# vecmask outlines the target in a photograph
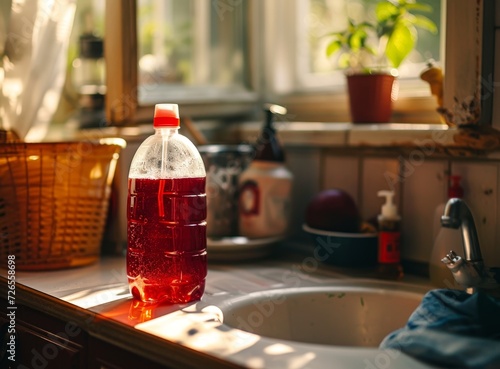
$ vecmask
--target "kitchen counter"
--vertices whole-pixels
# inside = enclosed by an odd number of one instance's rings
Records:
[[[90,340],[94,339],[124,351],[135,354],[170,368],[323,368],[327,367],[346,368],[378,368],[383,362],[384,368],[424,369],[429,367],[401,353],[384,351],[373,348],[359,348],[300,343],[267,338],[222,325],[223,314],[219,306],[230,297],[244,296],[259,291],[289,287],[341,285],[347,278],[344,273],[320,264],[306,264],[304,257],[289,261],[269,259],[246,263],[218,264],[210,263],[205,294],[200,302],[184,305],[144,305],[130,297],[126,280],[125,257],[103,257],[98,263],[85,267],[66,270],[39,272],[15,272],[16,286],[15,305],[24,306],[75,324],[88,334]],[[417,284],[423,290],[430,289],[425,280],[407,277],[404,283]],[[7,282],[0,285],[1,297],[7,300]],[[23,309],[18,309],[16,319],[23,319]],[[6,278],[7,270],[0,270],[2,278]]]

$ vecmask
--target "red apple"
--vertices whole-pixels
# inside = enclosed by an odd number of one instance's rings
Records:
[[[329,189],[321,192],[314,196],[307,206],[305,218],[307,225],[313,228],[330,231],[353,233],[359,232],[361,220],[357,206],[352,197],[346,192],[340,189]]]

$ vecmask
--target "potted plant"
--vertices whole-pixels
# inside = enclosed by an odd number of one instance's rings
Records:
[[[344,31],[327,34],[331,39],[327,45],[326,52],[328,56],[336,56],[339,67],[346,69],[346,73],[351,115],[353,123],[384,123],[389,121],[392,113],[392,98],[394,81],[398,74],[397,69],[415,47],[418,38],[417,27],[434,33],[438,32],[434,22],[418,12],[432,12],[432,7],[425,4],[420,4],[415,0],[383,0],[378,2],[375,8],[374,22],[367,21],[357,22],[349,18],[348,27]]]

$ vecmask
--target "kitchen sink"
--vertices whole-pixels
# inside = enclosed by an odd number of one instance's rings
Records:
[[[387,334],[404,326],[411,314],[419,304],[427,289],[417,286],[391,282],[374,281],[356,282],[339,282],[337,285],[285,288],[256,292],[231,299],[220,305],[223,315],[223,324],[235,328],[262,336],[282,340],[325,345],[367,347],[377,347]]]
[[[243,266],[210,269],[207,281],[208,288],[201,301],[136,325],[135,328],[201,352],[205,352],[230,361],[240,367],[263,368],[349,368],[430,369],[430,367],[398,351],[379,349],[379,344],[389,333],[403,327],[424,296],[432,287],[422,280],[407,277],[408,283],[349,277],[329,272],[313,274],[300,273],[288,267],[259,265]]]

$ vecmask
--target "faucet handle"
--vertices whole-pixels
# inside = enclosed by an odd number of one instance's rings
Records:
[[[482,261],[478,262],[472,262],[466,261],[460,256],[453,251],[451,251],[441,260],[451,272],[458,283],[466,288],[475,288],[489,286],[486,288],[491,288],[490,278],[486,279],[486,273],[484,265]]]
[[[450,251],[445,257],[441,259],[441,263],[442,262],[447,265],[448,269],[449,268],[459,265],[463,260],[461,257],[452,250],[450,250]]]

